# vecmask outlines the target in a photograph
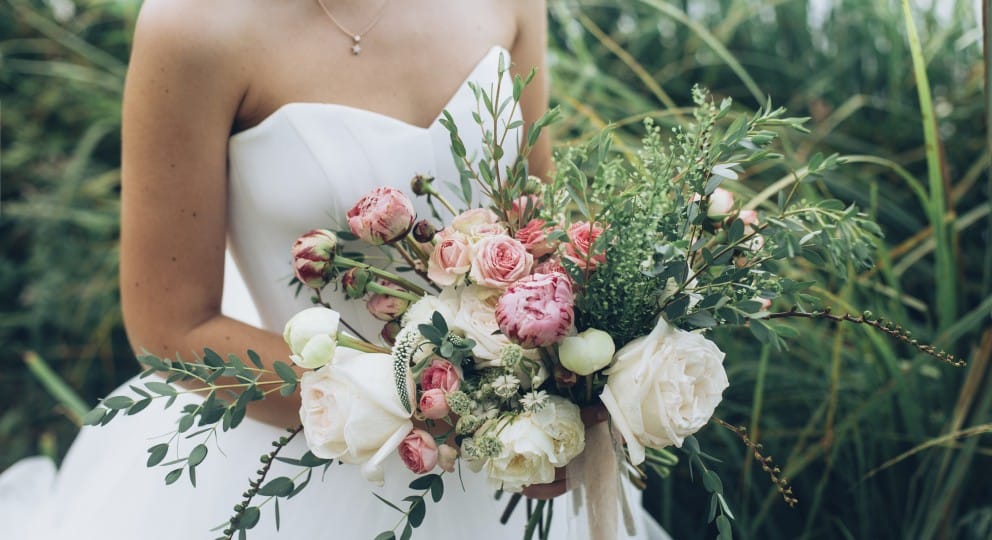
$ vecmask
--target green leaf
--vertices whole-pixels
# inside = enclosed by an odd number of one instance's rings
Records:
[[[258,354],[254,351],[249,349],[247,352],[247,355],[252,364],[256,367],[260,369],[265,368]]]
[[[770,343],[772,336],[770,328],[763,322],[757,319],[753,319],[749,321],[748,327],[752,334],[762,343]]]
[[[274,508],[275,516],[275,520],[276,530],[279,531],[281,525],[281,521],[279,504],[279,500],[277,497],[275,500],[275,510]]]
[[[268,482],[259,489],[258,494],[264,496],[284,497],[289,495],[294,489],[294,483],[289,477],[278,477]]]
[[[158,381],[150,381],[145,383],[147,389],[157,394],[164,396],[174,396],[177,394],[177,390],[172,385]]]
[[[401,535],[400,540],[410,540],[412,536],[413,528],[411,524],[408,521],[405,526]]]
[[[260,516],[260,511],[258,507],[253,506],[246,509],[238,522],[238,527],[245,529],[251,529],[258,523]]]
[[[373,495],[379,500],[388,506],[394,509],[401,514],[405,514],[405,512],[397,506],[391,502],[376,493],[372,492]]]
[[[132,398],[125,396],[114,396],[104,400],[101,405],[113,410],[122,409],[126,409],[130,407],[134,404],[134,400]]]
[[[374,540],[396,540],[396,537],[394,531],[385,531],[376,536]]]
[[[725,515],[721,515],[716,518],[716,523],[719,533],[719,540],[728,540],[732,539],[732,529],[730,521]]]
[[[426,515],[426,506],[422,498],[412,502],[408,516],[409,525],[415,528],[421,525]]]
[[[205,458],[208,453],[208,449],[204,444],[199,444],[192,450],[190,454],[188,459],[190,465],[195,467],[201,463]]]
[[[444,484],[443,480],[440,476],[436,476],[432,481],[430,486],[432,499],[435,503],[439,502],[442,498],[444,493]]]
[[[300,461],[302,465],[311,468],[325,465],[333,462],[333,460],[326,459],[315,456],[312,452],[309,451],[301,457]]]
[[[432,322],[434,327],[441,333],[446,335],[449,331],[448,326],[442,314],[438,311],[434,311],[432,315]]]
[[[148,449],[149,456],[145,466],[150,467],[154,467],[163,461],[167,454],[169,449],[169,444],[165,443],[160,443]]]
[[[412,481],[409,485],[409,489],[420,490],[425,490],[430,488],[435,478],[441,478],[436,474],[429,474],[417,478]]]
[[[289,364],[279,361],[273,363],[276,374],[285,382],[290,385],[296,385],[298,382],[298,378],[295,372]]]
[[[178,424],[178,431],[181,433],[188,431],[192,426],[194,422],[194,416],[190,415],[183,415]]]
[[[708,470],[703,473],[702,478],[704,486],[710,493],[723,493],[723,488],[722,483],[718,475],[714,471]]]
[[[97,406],[84,415],[82,419],[82,424],[91,426],[100,425],[103,419],[107,409]]]
[[[171,471],[166,475],[165,479],[166,485],[170,485],[177,481],[181,476],[184,469],[183,468],[179,468]]]

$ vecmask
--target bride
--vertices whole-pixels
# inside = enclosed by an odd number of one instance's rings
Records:
[[[415,174],[433,174],[442,184],[458,178],[448,145],[448,133],[438,122],[442,110],[449,110],[470,152],[481,150],[481,135],[471,116],[477,104],[467,82],[495,86],[501,55],[522,75],[535,68],[543,75],[522,94],[522,119],[531,123],[546,110],[545,56],[546,20],[544,1],[533,0],[145,0],[137,26],[123,105],[121,292],[126,329],[134,349],[166,357],[190,358],[204,348],[243,355],[249,346],[268,361],[285,359],[289,352],[279,333],[288,318],[309,303],[287,286],[292,275],[288,250],[296,237],[314,227],[342,228],[344,212],[357,198],[378,184],[406,189]],[[299,398],[270,397],[250,410],[251,418],[236,430],[221,435],[197,473],[196,489],[185,479],[166,487],[163,468],[147,468],[145,449],[174,433],[177,410],[153,407],[136,416],[117,419],[107,427],[83,429],[49,492],[17,517],[24,527],[11,538],[140,539],[215,538],[229,516],[271,441],[299,422]],[[400,515],[371,495],[371,487],[353,466],[333,466],[296,497],[281,504],[279,533],[270,508],[263,508],[263,518],[249,538],[371,538],[395,525]],[[518,538],[523,531],[524,512],[520,508],[505,527],[497,523],[506,501],[495,500],[483,477],[464,470],[447,478],[445,499],[429,506],[426,519],[415,538]],[[388,500],[401,501],[412,476],[396,458],[386,465],[386,485],[376,491]],[[330,300],[349,322],[366,335],[376,335],[375,322],[358,303],[342,305],[340,296]],[[543,177],[550,167],[549,141],[543,137],[529,160],[530,173]],[[528,496],[552,499],[566,490],[562,482],[528,488]],[[658,538],[665,534],[643,516],[639,538]],[[565,512],[559,512],[552,537],[567,538]],[[283,454],[300,456],[306,449],[298,439]],[[238,266],[224,273],[226,251]]]

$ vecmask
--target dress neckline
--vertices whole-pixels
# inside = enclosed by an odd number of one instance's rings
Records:
[[[295,101],[282,104],[258,123],[229,137],[229,142],[233,142],[247,136],[266,129],[271,123],[291,109],[305,107],[342,110],[386,121],[408,129],[426,132],[433,128],[449,107],[464,91],[480,69],[488,63],[487,61],[497,53],[506,55],[506,65],[509,65],[509,51],[501,45],[494,45],[473,66],[469,72],[449,95],[450,96],[441,109],[427,126],[422,126],[408,122],[397,117],[364,108],[328,102],[317,102]]]

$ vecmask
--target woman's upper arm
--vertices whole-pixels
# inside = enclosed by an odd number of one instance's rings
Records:
[[[222,18],[209,13],[216,10],[196,0],[147,0],[138,21],[123,100],[122,156],[121,287],[123,313],[133,347],[171,356],[183,336],[199,324],[218,314],[222,287],[226,226],[226,153],[228,137],[245,86],[237,60],[235,30]]]
[[[549,77],[546,63],[547,43],[547,12],[545,0],[517,0],[517,31],[511,54],[513,60],[512,73],[525,78],[533,68],[537,70],[535,78],[521,96],[521,106],[525,122],[529,125],[534,122],[546,112],[548,107]],[[550,140],[547,130],[541,136],[529,159],[530,173],[546,179],[551,169]]]

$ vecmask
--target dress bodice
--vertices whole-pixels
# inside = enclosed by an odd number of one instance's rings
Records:
[[[429,127],[417,126],[389,116],[359,108],[327,103],[289,103],[276,110],[259,124],[229,138],[228,244],[241,278],[228,269],[225,280],[225,313],[277,332],[294,313],[310,305],[310,295],[304,290],[297,299],[289,284],[293,276],[289,249],[297,237],[313,228],[348,230],[344,215],[359,198],[377,186],[393,186],[409,194],[420,219],[431,215],[425,200],[410,193],[410,180],[417,174],[436,177],[434,186],[454,202],[460,201],[454,188],[459,183],[459,172],[451,152],[450,135],[437,116]],[[453,119],[470,157],[482,155],[483,135],[472,114],[478,107],[470,81],[489,91],[497,82],[499,56],[509,54],[499,46],[490,49],[452,94],[445,108]],[[337,291],[325,291],[324,298],[367,338],[375,337],[381,327],[366,311],[363,302],[346,302]],[[356,242],[343,250],[365,252],[368,262],[381,266],[387,252]],[[511,133],[501,165],[512,163],[517,145]],[[257,318],[247,310],[241,279],[257,311]],[[510,88],[510,80],[503,80],[504,88]]]

